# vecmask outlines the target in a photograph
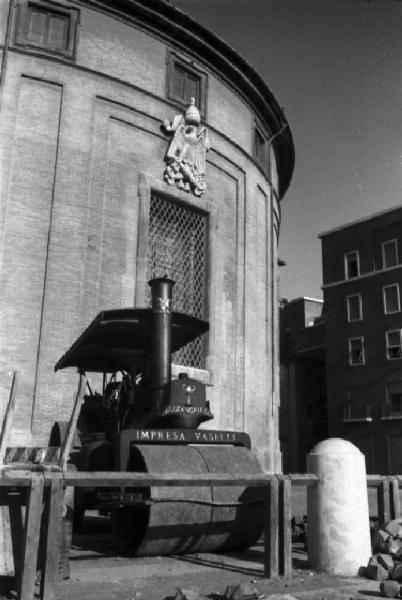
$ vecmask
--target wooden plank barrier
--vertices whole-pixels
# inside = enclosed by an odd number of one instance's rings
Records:
[[[265,489],[265,502],[264,577],[271,578],[281,575],[290,577],[292,573],[291,520],[291,493],[292,485],[310,486],[317,483],[318,477],[314,475],[293,475],[287,476],[274,474],[246,475],[236,477],[226,474],[213,474],[209,473],[196,475],[169,473],[154,475],[147,473],[125,472],[81,472],[54,470],[54,465],[47,467],[43,465],[24,469],[16,468],[12,465],[4,465],[0,471],[0,491],[11,488],[27,495],[21,547],[16,549],[15,555],[19,557],[17,570],[17,600],[31,600],[36,584],[39,549],[44,557],[39,564],[41,571],[39,598],[43,600],[54,600],[56,596],[55,589],[57,578],[57,564],[59,545],[59,536],[63,507],[63,486],[102,487],[199,486],[234,486],[243,485],[261,487]],[[14,517],[11,524],[21,530],[21,518],[18,525]],[[43,506],[45,525],[40,527]]]
[[[402,476],[395,475],[393,476],[367,475],[367,486],[370,488],[376,488],[377,492],[378,521],[380,527],[382,526],[391,519],[396,519],[401,518],[401,505],[400,501],[399,488],[402,484]]]
[[[52,465],[52,471],[47,471],[45,466],[34,466],[30,469],[21,470],[12,466],[4,465],[0,472],[0,489],[3,499],[3,503],[7,506],[7,495],[9,513],[14,562],[14,581],[10,582],[17,591],[17,600],[32,600],[34,593],[42,600],[55,600],[55,585],[57,575],[60,526],[62,521],[64,492],[62,473],[60,469],[57,473]]]

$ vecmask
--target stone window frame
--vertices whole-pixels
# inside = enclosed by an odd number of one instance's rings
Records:
[[[362,295],[359,293],[354,293],[356,294],[351,294],[347,296],[346,295],[347,317],[347,321],[350,322],[356,322],[361,321],[363,320],[363,316]],[[359,311],[359,314],[357,318],[352,318],[351,312],[351,299],[356,297],[358,298],[359,308],[358,313]]]
[[[345,279],[348,280],[353,279],[360,276],[360,259],[358,250],[353,250],[344,254],[344,261]],[[356,274],[351,275],[349,267],[350,267],[353,261],[348,258],[354,256],[354,261],[356,265]]]
[[[390,330],[385,332],[385,336],[386,358],[388,360],[400,360],[402,357],[402,329],[396,329]],[[399,336],[399,344],[389,344],[389,338],[390,334],[395,334],[396,332]]]
[[[383,294],[383,303],[384,313],[385,315],[398,313],[401,311],[400,294],[399,284],[397,283],[392,283],[394,284],[390,284],[383,286],[382,290]],[[389,310],[389,308],[387,305],[387,290],[391,290],[389,289],[396,289],[397,293],[397,308],[394,310]]]
[[[396,238],[392,238],[394,239],[387,240],[381,243],[381,247],[382,267],[383,269],[390,268],[398,265],[399,264],[398,255],[398,242]],[[385,249],[388,244],[389,247],[392,243],[395,253],[395,263],[391,264],[392,265],[387,264],[386,255],[386,251]]]
[[[19,1],[16,8],[14,35],[14,45],[23,48],[32,52],[37,52],[48,55],[72,59],[75,59],[78,35],[79,9],[49,0],[29,0],[26,2]],[[28,30],[30,11],[31,8],[35,8],[49,16],[60,16],[65,17],[68,21],[67,31],[64,49],[53,48],[49,46],[33,43],[28,36]]]
[[[254,120],[252,135],[252,156],[255,161],[262,169],[268,176],[270,172],[270,138],[268,133],[256,117]],[[258,149],[259,146],[258,142],[259,138],[262,143],[260,144],[263,148],[263,156],[260,156]]]
[[[365,336],[357,336],[348,339],[348,358],[349,366],[356,367],[365,365],[364,337]],[[360,352],[360,356],[359,360],[355,360],[353,354],[356,350],[352,348],[352,344],[357,341],[361,342],[360,343],[360,349],[357,349],[358,352]]]
[[[171,100],[180,108],[185,110],[189,103],[176,95],[174,91],[174,72],[177,67],[199,80],[199,97],[195,99],[195,103],[200,112],[202,119],[206,120],[207,114],[208,75],[194,61],[187,57],[172,50],[167,49],[167,67],[166,90],[167,98]]]

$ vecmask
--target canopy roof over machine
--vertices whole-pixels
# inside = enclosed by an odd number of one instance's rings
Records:
[[[127,308],[102,311],[98,315],[59,360],[55,366],[55,371],[69,367],[77,367],[80,371],[97,372],[109,372],[138,370],[144,363],[152,344],[152,309]],[[172,311],[172,352],[176,351],[208,330],[208,322],[189,315]]]

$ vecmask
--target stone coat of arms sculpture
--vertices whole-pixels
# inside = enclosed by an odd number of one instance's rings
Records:
[[[207,128],[200,126],[201,120],[199,111],[195,104],[195,99],[191,98],[190,104],[184,115],[176,115],[171,123],[167,119],[162,123],[166,132],[173,135],[165,157],[167,165],[164,174],[165,181],[170,185],[177,185],[180,190],[192,191],[195,196],[201,196],[206,188],[205,178],[206,162],[206,153],[209,148],[209,138]]]

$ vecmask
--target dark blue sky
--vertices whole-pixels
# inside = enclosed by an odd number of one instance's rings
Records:
[[[282,220],[280,242],[280,255],[288,265],[281,269],[281,295],[290,299],[300,296],[321,297],[321,244],[317,237],[318,233],[402,203],[402,1],[394,0],[171,0],[173,4],[219,35],[251,63],[267,83],[287,115],[293,133],[296,151],[296,169],[290,188],[282,203]]]

